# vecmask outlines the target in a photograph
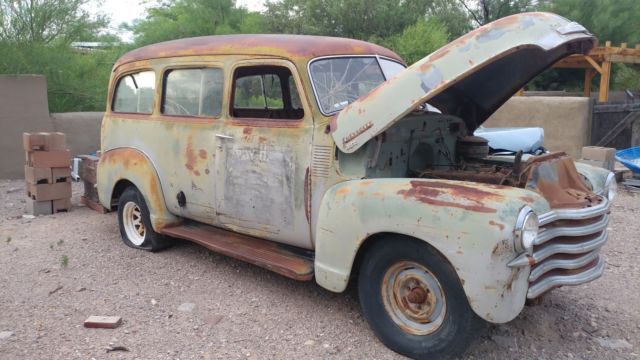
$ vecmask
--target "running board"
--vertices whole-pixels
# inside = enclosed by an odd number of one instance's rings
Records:
[[[160,233],[173,237],[185,239],[203,246],[212,251],[250,263],[267,269],[292,279],[302,281],[312,280],[314,273],[313,259],[289,250],[286,245],[282,245],[274,242],[236,233],[211,226],[198,224],[186,224],[162,229]]]

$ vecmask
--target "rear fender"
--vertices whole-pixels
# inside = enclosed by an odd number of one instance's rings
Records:
[[[516,188],[456,181],[413,179],[376,179],[348,181],[335,185],[327,191],[321,203],[316,230],[315,274],[317,283],[331,291],[340,292],[345,289],[350,277],[355,257],[363,243],[376,234],[387,233],[406,235],[424,241],[440,252],[450,263],[457,273],[472,309],[481,317],[488,321],[498,323],[512,320],[521,310],[525,302],[528,285],[529,266],[512,268],[506,265],[519,255],[514,248],[514,228],[519,211],[526,205],[541,213],[548,211],[548,204],[542,197],[531,191]],[[393,241],[393,236],[386,236],[383,241]]]
[[[179,223],[180,219],[169,212],[166,206],[159,178],[151,160],[142,152],[133,148],[117,148],[105,152],[100,158],[97,171],[98,186],[97,187],[99,199],[103,206],[110,208],[114,189],[119,180],[126,180],[134,184],[143,196],[149,210],[153,230],[158,231],[166,226]]]

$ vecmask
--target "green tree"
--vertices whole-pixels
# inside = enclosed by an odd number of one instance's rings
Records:
[[[169,40],[188,37],[208,35],[238,33],[253,33],[262,32],[262,17],[260,13],[250,12],[242,7],[236,7],[235,0],[169,0],[168,2],[160,4],[148,10],[146,18],[136,22],[128,27],[134,32],[135,42],[138,46]]]
[[[498,19],[513,14],[529,11],[535,11],[538,7],[538,1],[534,0],[458,0],[460,4],[467,12],[477,26],[481,26]]]
[[[414,24],[407,27],[399,34],[391,37],[387,44],[397,52],[408,64],[412,64],[446,44],[449,36],[445,27],[436,17],[432,17],[426,20],[421,18]]]
[[[0,40],[27,43],[50,43],[54,41],[70,42],[76,40],[90,40],[107,27],[108,19],[103,16],[92,17],[87,11],[82,9],[90,0],[0,0]]]
[[[266,9],[265,13],[267,30],[271,32],[284,33],[298,33],[346,37],[366,40],[373,39],[384,39],[401,32],[407,27],[426,15],[428,6],[433,0],[415,0],[411,1],[393,0],[293,0],[268,0],[265,5]]]

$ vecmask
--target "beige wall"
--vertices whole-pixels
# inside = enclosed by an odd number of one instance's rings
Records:
[[[24,165],[25,157],[22,145],[22,133],[33,131],[53,131],[53,125],[49,118],[46,80],[44,76],[38,75],[0,75],[0,125],[1,129],[0,134],[0,178],[19,178],[24,177]]]
[[[51,118],[55,131],[66,133],[67,141],[67,145],[73,155],[88,154],[94,154],[100,147],[100,131],[103,112],[76,112],[72,113],[55,113],[51,114]]]
[[[565,151],[576,159],[580,157],[582,147],[589,144],[589,131],[591,113],[590,102],[588,98],[580,97],[513,97],[506,103],[482,125],[486,127],[543,127],[545,132],[545,148],[554,151]]]
[[[16,179],[24,177],[24,163],[25,157],[22,145],[22,132],[43,132],[58,131],[66,134],[67,146],[74,155],[94,153],[100,146],[100,128],[103,112],[59,113],[49,115],[46,78],[40,75],[0,75],[0,149],[0,179]]]

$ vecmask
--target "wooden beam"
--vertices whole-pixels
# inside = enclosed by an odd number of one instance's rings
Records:
[[[584,58],[598,73],[603,74],[603,70],[601,66],[589,56],[584,56]]]
[[[584,86],[584,96],[586,97],[590,97],[592,88],[592,82],[596,72],[594,69],[586,69],[585,71]]]
[[[602,69],[600,82],[599,95],[599,102],[607,102],[609,95],[610,78],[611,72],[611,62],[605,61],[602,65]]]

